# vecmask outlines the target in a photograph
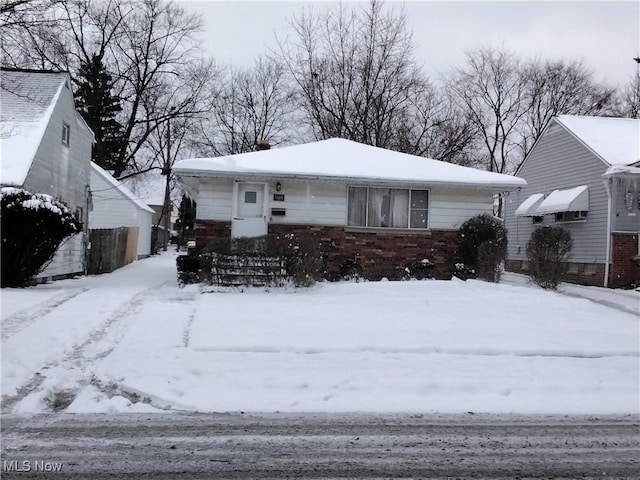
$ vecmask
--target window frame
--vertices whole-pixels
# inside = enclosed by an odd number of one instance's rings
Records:
[[[69,147],[70,145],[71,132],[71,128],[70,125],[63,121],[62,126],[62,135],[61,140],[63,145]]]
[[[587,217],[588,211],[565,211],[561,212],[555,212],[554,217],[556,223],[582,222],[586,221]]]
[[[396,230],[399,231],[405,231],[422,232],[430,230],[431,210],[431,190],[427,188],[398,187],[379,185],[347,185],[347,199],[345,224],[346,228],[363,229],[390,231]],[[408,196],[407,215],[407,226],[403,227],[393,226],[394,227],[376,226],[369,226],[369,207],[370,189],[380,189],[401,190],[406,191]],[[349,224],[350,202],[352,188],[362,188],[366,189],[366,197],[364,217],[365,225],[355,225]],[[426,208],[422,209],[416,209],[412,208],[412,191],[426,192],[427,197],[426,202]],[[426,212],[426,227],[411,227],[411,215],[412,211],[422,211]]]

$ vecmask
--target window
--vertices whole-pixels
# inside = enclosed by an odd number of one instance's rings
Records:
[[[347,226],[355,226],[377,228],[401,228],[424,229],[428,228],[428,190],[395,189],[389,188],[349,187],[348,198]]]
[[[583,266],[583,274],[586,275],[595,275],[597,270],[596,268],[596,264],[592,263],[585,263]]]
[[[257,192],[253,191],[246,191],[245,194],[245,203],[249,204],[249,203],[253,204],[257,203]]]
[[[555,215],[555,222],[565,222],[581,220],[585,220],[587,215],[587,211],[567,211],[563,212],[557,212]]]
[[[532,219],[532,223],[535,224],[539,224],[543,223],[543,216],[533,216]]]
[[[63,122],[62,131],[62,144],[66,146],[70,146],[70,126],[67,124]]]

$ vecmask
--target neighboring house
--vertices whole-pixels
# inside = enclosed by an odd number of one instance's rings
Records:
[[[0,139],[1,153],[0,184],[16,186],[32,192],[48,194],[65,203],[83,223],[85,231],[72,237],[62,244],[53,260],[37,278],[43,280],[85,273],[85,243],[88,205],[89,175],[93,134],[75,108],[69,73],[59,72],[7,69],[1,68],[0,73]]]
[[[154,212],[152,222],[158,237],[156,243],[156,250],[164,244],[164,221],[162,216],[164,205],[166,182],[166,177],[155,173],[150,172],[148,173],[125,179],[122,183],[128,187],[136,196],[139,199],[151,208]],[[170,230],[174,230],[174,226],[178,216],[178,212],[182,193],[179,188],[171,188],[170,195],[171,204],[170,217]],[[174,187],[174,182],[170,185]]]
[[[91,163],[91,175],[90,179],[92,208],[89,214],[89,229],[112,229],[120,227],[129,227],[129,243],[136,243],[136,258],[140,259],[149,256],[151,252],[152,219],[154,212],[150,207],[140,200],[124,185],[95,163]]]
[[[327,249],[327,271],[332,275],[339,274],[341,265],[357,259],[364,274],[370,278],[399,278],[406,264],[427,259],[435,265],[435,275],[440,278],[450,278],[454,264],[458,230],[462,223],[475,215],[492,212],[494,195],[522,187],[526,183],[519,178],[474,169],[370,146],[343,139],[330,139],[301,145],[214,158],[182,160],[174,166],[174,173],[197,205],[195,235],[198,249],[214,238],[257,236],[269,233],[315,235]]]
[[[619,118],[588,117],[563,115],[553,118],[515,174],[527,181],[527,186],[520,191],[511,193],[507,198],[505,220],[509,235],[508,271],[527,272],[526,246],[534,229],[543,226],[562,227],[571,233],[573,240],[568,277],[569,281],[586,285],[619,286],[637,285],[640,281],[639,258],[640,202],[640,120]]]

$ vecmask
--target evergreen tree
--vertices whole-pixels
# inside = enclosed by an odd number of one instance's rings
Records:
[[[92,160],[106,170],[117,170],[117,164],[122,143],[123,126],[115,119],[117,115],[122,109],[119,99],[113,96],[111,90],[114,83],[111,76],[106,70],[101,56],[94,54],[88,62],[83,62],[80,66],[78,74],[78,87],[76,91],[76,97],[78,109],[86,122],[95,134],[95,143],[92,154]]]

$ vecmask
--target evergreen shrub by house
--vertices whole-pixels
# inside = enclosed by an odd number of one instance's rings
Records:
[[[535,230],[532,234],[526,249],[527,257],[529,264],[529,274],[532,281],[543,288],[556,290],[566,275],[568,267],[567,261],[573,246],[571,235],[568,231],[558,227],[542,227]]]
[[[498,282],[500,278],[501,265],[507,255],[507,233],[502,221],[488,214],[482,214],[465,221],[458,232],[458,254],[460,261],[455,264],[454,274],[458,277],[463,279],[479,277],[492,282]]]
[[[69,237],[82,231],[82,224],[65,204],[48,195],[29,192],[25,190],[11,187],[0,188],[1,209],[1,287],[19,287],[28,285],[33,282],[33,278],[47,266],[54,256],[61,243]]]

